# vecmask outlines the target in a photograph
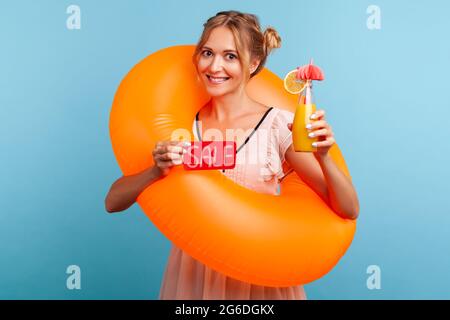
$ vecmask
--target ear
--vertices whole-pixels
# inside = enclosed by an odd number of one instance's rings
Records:
[[[260,60],[255,60],[250,64],[249,69],[250,74],[252,74],[258,67],[260,63]]]

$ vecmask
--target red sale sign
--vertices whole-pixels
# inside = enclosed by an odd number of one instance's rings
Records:
[[[186,147],[185,146],[186,151],[183,156],[183,165],[186,170],[201,170],[224,169],[232,169],[235,167],[236,157],[236,143],[233,141],[191,141],[191,145]]]

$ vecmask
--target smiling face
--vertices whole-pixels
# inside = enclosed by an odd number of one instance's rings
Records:
[[[208,39],[201,49],[198,60],[197,68],[199,76],[207,91],[212,96],[221,96],[233,92],[245,83],[245,76],[241,62],[241,58],[238,54],[233,34],[227,27],[218,27],[212,30]]]

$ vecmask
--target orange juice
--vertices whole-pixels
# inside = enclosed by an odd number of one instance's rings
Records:
[[[312,147],[312,143],[317,141],[317,137],[312,138],[308,137],[309,132],[305,126],[313,121],[309,118],[316,110],[316,105],[311,103],[305,104],[306,103],[301,103],[297,106],[296,110],[293,123],[292,131],[294,150],[297,152],[313,152],[316,148]]]
[[[306,125],[313,122],[310,117],[316,110],[316,106],[313,102],[312,91],[312,85],[310,80],[308,80],[305,86],[305,90],[302,91],[299,100],[294,117],[292,129],[293,140],[294,150],[297,152],[312,152],[316,150],[316,148],[312,146],[312,143],[318,141],[317,137],[311,138],[307,135],[311,132],[306,127]]]

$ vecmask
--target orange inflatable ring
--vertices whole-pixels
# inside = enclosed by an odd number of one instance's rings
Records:
[[[232,278],[259,285],[278,287],[304,284],[320,278],[332,269],[350,245],[356,228],[356,221],[343,219],[335,213],[294,173],[287,176],[281,183],[281,192],[279,196],[257,193],[233,182],[217,170],[187,171],[181,166],[174,166],[168,176],[151,185],[142,192],[137,200],[143,211],[164,235],[177,246],[202,263]],[[194,46],[175,46],[158,51],[139,62],[124,78],[115,95],[110,116],[110,135],[115,156],[124,175],[136,174],[154,164],[151,154],[157,140],[171,140],[174,129],[183,128],[192,135],[192,126],[196,112],[210,99],[196,77],[196,72],[191,59],[194,50]],[[293,111],[296,105],[296,97],[285,92],[282,80],[265,68],[261,73],[252,79],[248,85],[248,92],[251,97],[263,104]],[[331,156],[340,168],[349,176],[345,162],[336,144],[330,149]]]

